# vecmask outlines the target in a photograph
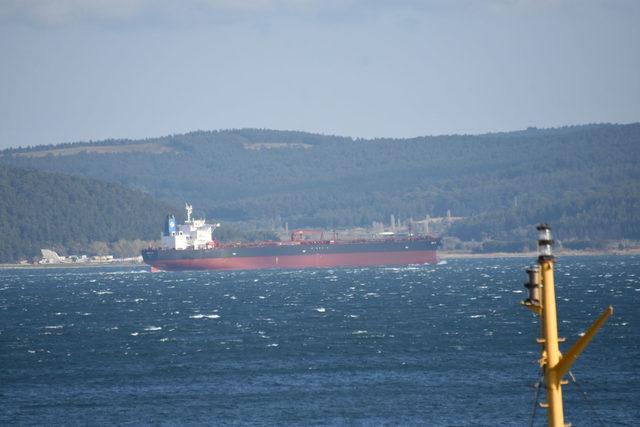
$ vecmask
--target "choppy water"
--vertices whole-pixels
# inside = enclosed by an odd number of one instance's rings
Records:
[[[419,267],[284,271],[162,273],[113,269],[0,270],[0,424],[261,424],[280,425],[339,424],[362,425],[528,425],[538,372],[537,319],[521,306],[526,259],[453,260],[444,265]],[[561,258],[556,271],[560,332],[571,344],[609,303],[616,309],[613,316],[573,368],[579,384],[564,387],[566,419],[580,425],[637,425],[640,420],[640,257]],[[544,425],[544,410],[538,409],[536,425]]]

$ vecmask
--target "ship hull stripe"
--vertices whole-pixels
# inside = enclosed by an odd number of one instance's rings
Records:
[[[263,269],[289,269],[312,268],[346,267],[384,266],[419,264],[434,264],[438,262],[435,250],[408,251],[333,253],[329,254],[317,253],[313,254],[297,255],[254,256],[244,257],[239,256],[223,257],[218,257],[146,259],[144,260],[153,267],[162,270],[240,270]]]

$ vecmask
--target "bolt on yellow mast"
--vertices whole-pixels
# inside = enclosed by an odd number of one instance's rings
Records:
[[[566,354],[562,355],[559,349],[559,344],[563,339],[558,338],[556,303],[553,266],[555,261],[552,251],[553,242],[549,225],[542,224],[537,227],[539,256],[537,265],[527,269],[529,280],[524,286],[529,290],[529,297],[522,303],[533,312],[540,317],[541,327],[541,337],[537,340],[542,346],[540,363],[544,371],[544,378],[546,387],[547,403],[541,406],[548,408],[548,425],[552,427],[562,427],[567,426],[564,422],[562,391],[562,385],[567,383],[561,379],[569,370],[572,365],[607,319],[613,313],[613,309],[610,305],[589,329],[571,348]]]

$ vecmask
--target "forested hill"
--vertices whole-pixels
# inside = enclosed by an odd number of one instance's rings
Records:
[[[118,140],[7,150],[0,154],[0,160],[16,165],[101,179],[142,190],[175,205],[188,201],[208,216],[225,221],[257,221],[295,226],[335,227],[365,225],[388,219],[390,214],[403,219],[445,215],[447,211],[466,220],[457,223],[449,232],[464,239],[491,237],[501,239],[522,237],[532,224],[542,221],[551,222],[560,238],[640,238],[640,123],[624,125],[602,124],[479,135],[464,135],[368,140],[294,132],[250,129],[192,133],[138,141]]]
[[[122,239],[131,240],[139,239],[154,240],[158,238],[166,211],[175,209],[168,205],[155,201],[151,196],[116,185],[77,177],[19,169],[0,165],[0,242],[0,262],[10,262],[39,255],[41,248],[56,249],[63,255],[67,250],[74,254],[86,253],[92,243],[100,242],[104,244],[118,241]]]

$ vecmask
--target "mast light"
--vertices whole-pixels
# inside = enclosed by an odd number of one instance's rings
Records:
[[[547,224],[541,224],[537,227],[538,233],[538,247],[539,255],[545,257],[553,257],[552,250],[552,246],[554,242],[552,238],[551,231],[551,227]]]
[[[529,291],[528,298],[524,302],[525,305],[535,305],[539,306],[541,301],[540,294],[540,268],[537,264],[533,266],[529,267],[526,271],[528,275],[528,281],[524,285]]]

